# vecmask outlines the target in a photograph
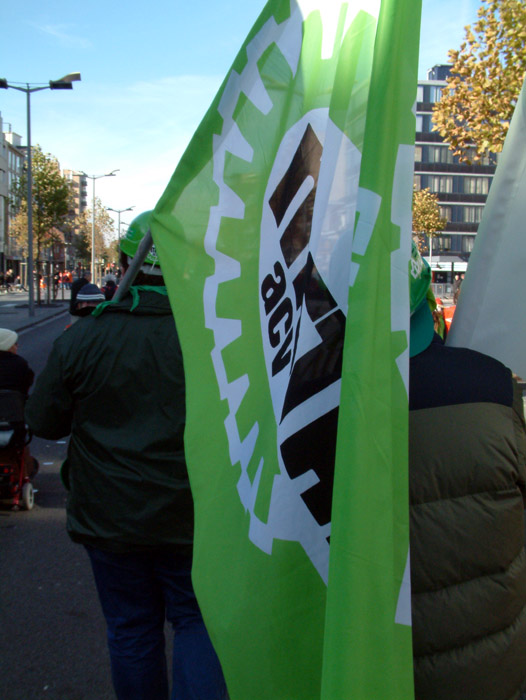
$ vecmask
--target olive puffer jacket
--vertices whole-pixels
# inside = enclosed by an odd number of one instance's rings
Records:
[[[410,360],[410,499],[413,635],[416,700],[516,700],[526,676],[526,559],[524,545],[524,502],[526,471],[526,436],[521,397],[508,369],[496,360],[471,350],[447,347],[435,341],[427,350]]]
[[[133,294],[116,303],[109,303],[101,315],[82,318],[56,340],[47,363],[26,406],[26,419],[35,435],[55,440],[71,433],[66,463],[63,468],[63,479],[68,489],[67,528],[72,540],[112,551],[128,551],[156,547],[177,547],[191,544],[193,532],[193,507],[183,448],[185,417],[185,386],[181,351],[168,298],[164,287],[157,289],[132,287]]]

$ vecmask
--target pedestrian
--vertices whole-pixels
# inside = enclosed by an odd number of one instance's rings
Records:
[[[80,288],[76,298],[73,313],[76,318],[90,315],[95,307],[102,302],[105,301],[105,296],[100,288],[94,284],[89,283]]]
[[[112,299],[117,289],[116,279],[113,274],[107,274],[105,278],[105,283],[102,289],[106,300],[108,301]]]
[[[434,332],[432,316],[426,296],[431,278],[429,267],[413,247],[411,284],[409,461],[412,622],[415,685],[415,700],[518,700],[526,675],[526,555],[524,547],[524,512],[526,488],[526,434],[521,395],[508,369],[497,360],[473,350],[446,346]]]
[[[86,271],[72,283],[69,310],[71,315],[75,315],[74,313],[76,298],[79,291],[83,286],[91,281],[91,272]]]
[[[11,287],[14,281],[14,274],[12,268],[8,269],[5,275],[5,282],[6,288],[8,292],[11,291]]]
[[[458,299],[461,291],[461,287],[464,279],[464,274],[460,275],[456,275],[452,290],[453,292],[453,301],[455,305],[458,303]]]
[[[47,363],[27,404],[26,419],[34,434],[54,440],[71,433],[67,458],[61,473],[68,490],[67,527],[71,539],[85,546],[90,559],[99,596],[106,621],[113,682],[118,700],[164,700],[168,695],[164,632],[165,617],[174,628],[172,698],[213,700],[227,696],[220,664],[208,636],[191,584],[193,525],[193,505],[184,455],[185,389],[182,354],[159,262],[152,248],[129,293],[121,300],[100,305],[93,314],[70,327],[56,340]],[[121,263],[126,269],[148,227],[149,211],[134,219],[121,244]]]

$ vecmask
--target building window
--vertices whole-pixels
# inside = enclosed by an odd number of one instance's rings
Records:
[[[440,153],[441,149],[437,146],[430,146],[428,149],[428,159],[430,163],[439,163],[441,162]]]
[[[444,89],[440,86],[429,86],[429,97],[430,97],[429,101],[433,103],[438,102],[441,100],[442,94],[442,89]]]
[[[431,131],[432,124],[431,119],[431,115],[427,114],[421,115],[423,114],[417,114],[416,119],[416,132],[425,132],[427,133]]]
[[[422,146],[417,146],[419,145],[415,146],[415,162],[422,162]]]
[[[453,176],[429,176],[428,183],[430,188],[432,192],[437,193],[449,193],[453,192]]]
[[[464,187],[464,194],[480,194],[487,195],[489,191],[489,179],[485,177],[466,177],[463,179]]]
[[[438,254],[450,251],[451,247],[451,236],[440,235],[438,236],[432,237],[432,248],[433,252]]]
[[[445,218],[448,222],[452,220],[452,208],[449,206],[439,206],[439,210],[440,216],[441,218]]]
[[[417,102],[423,102],[424,100],[424,86],[420,85],[418,85],[417,88]]]
[[[414,176],[414,187],[417,191],[418,190],[422,189],[422,176],[417,174],[416,174]]]
[[[497,162],[497,154],[493,153],[486,153],[481,157],[479,161],[475,161],[478,165],[491,166],[496,166]],[[476,151],[474,147],[467,148],[467,155],[470,161],[475,163],[474,158],[476,154]]]
[[[452,163],[454,162],[452,153],[447,146],[428,146],[428,162],[433,163]]]
[[[474,244],[475,236],[462,236],[462,252],[465,253],[471,253],[473,249]]]
[[[463,218],[464,222],[473,223],[478,223],[481,221],[483,208],[481,207],[475,207],[467,206],[463,208],[463,214],[464,214]]]

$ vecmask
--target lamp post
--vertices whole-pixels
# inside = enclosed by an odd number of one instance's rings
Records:
[[[95,181],[101,178],[113,176],[120,170],[116,169],[109,173],[104,174],[100,175],[88,175],[84,172],[79,173],[85,177],[92,180],[93,185],[92,186],[92,240],[91,263],[91,274],[93,282],[95,282]]]
[[[123,209],[119,210],[108,207],[106,208],[109,212],[110,211],[114,212],[118,214],[118,242],[120,246],[121,228],[121,224],[120,217],[121,213],[128,211],[130,211],[134,209],[134,205],[131,205],[133,206]]]
[[[121,221],[120,223],[121,227],[125,227],[125,231],[128,229],[131,224],[128,222]],[[119,259],[118,265],[122,272],[122,270],[120,267],[120,243],[119,246],[119,251],[118,261]],[[122,237],[122,229],[120,229],[119,232],[119,242]]]
[[[119,260],[120,245],[121,231],[121,221],[120,216],[122,212],[130,211],[134,209],[134,204],[133,206],[124,209],[118,210],[108,207],[107,206],[107,210],[114,212],[118,214],[118,239],[117,256],[117,260]]]
[[[0,79],[0,89],[6,89],[11,88],[26,93],[27,113],[27,200],[28,222],[28,253],[27,270],[29,295],[28,300],[29,316],[34,316],[33,257],[32,201],[32,170],[30,100],[31,93],[47,89],[55,90],[60,89],[73,89],[72,82],[81,80],[81,73],[71,73],[58,80],[48,82],[48,84],[10,83],[5,79]]]
[[[121,227],[123,226],[128,227],[132,224],[122,221],[121,223]],[[121,234],[121,230],[119,233],[119,239],[120,241]]]

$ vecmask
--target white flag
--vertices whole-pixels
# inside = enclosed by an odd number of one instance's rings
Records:
[[[518,100],[480,225],[450,332],[447,341],[451,345],[471,348],[497,358],[521,377],[526,377],[526,291],[524,282],[526,274],[526,87],[525,82]]]

